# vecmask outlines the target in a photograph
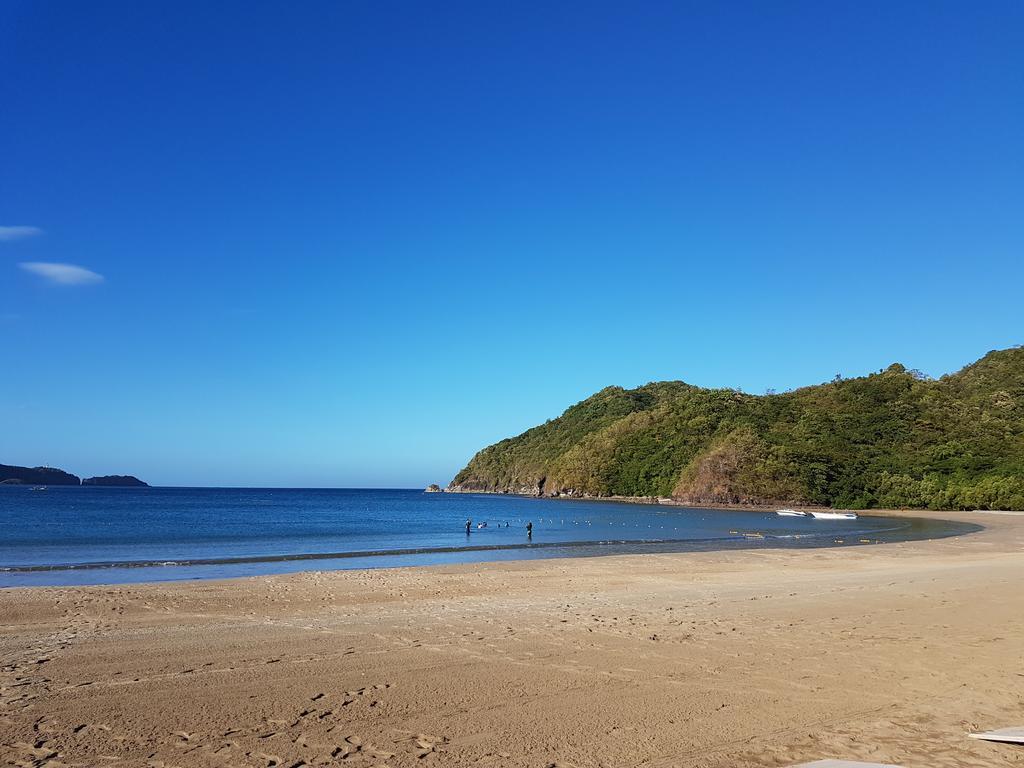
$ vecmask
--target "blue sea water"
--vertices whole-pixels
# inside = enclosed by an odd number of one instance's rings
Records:
[[[940,521],[863,516],[856,521],[825,521],[777,516],[771,512],[729,511],[583,500],[559,500],[476,494],[426,494],[418,490],[50,487],[42,491],[23,486],[0,486],[0,586],[91,584],[230,577],[309,570],[401,566],[534,558],[754,547],[840,546],[954,535],[972,530],[970,526]],[[526,522],[533,522],[533,539],[526,537]],[[466,519],[474,520],[469,535],[465,528]]]

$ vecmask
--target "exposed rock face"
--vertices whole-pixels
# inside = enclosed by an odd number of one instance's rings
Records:
[[[438,484],[431,484],[426,487],[424,492],[429,493],[439,493],[443,491]]]
[[[59,469],[47,467],[40,467],[32,468],[0,464],[0,481],[10,484],[55,485],[80,485],[80,478],[76,476]]]
[[[451,493],[481,493],[506,494],[528,496],[544,496],[545,478],[541,477],[537,480],[526,483],[505,484],[493,483],[471,480],[460,483],[454,481],[444,490]]]
[[[108,476],[102,476],[83,479],[81,485],[85,486],[133,487],[149,487],[148,484],[133,476],[113,475]]]

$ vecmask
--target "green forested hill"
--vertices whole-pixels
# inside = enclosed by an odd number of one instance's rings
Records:
[[[836,381],[780,394],[756,396],[726,389],[702,389],[679,382],[652,383],[631,391],[611,386],[570,408],[558,418],[481,450],[454,479],[448,490],[584,495],[671,496],[693,503],[805,503],[851,508],[896,507],[1024,509],[1024,348],[996,351],[956,373],[933,381],[898,364],[870,376]]]

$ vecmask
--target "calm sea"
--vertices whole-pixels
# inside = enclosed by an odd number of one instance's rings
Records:
[[[0,486],[0,586],[85,584],[216,578],[310,570],[401,566],[554,557],[752,547],[841,546],[953,535],[973,530],[970,526],[939,521],[863,517],[854,521],[822,521],[777,516],[770,512],[721,511],[609,502],[537,499],[490,495],[426,494],[416,490],[316,489],[227,489],[50,487],[42,491],[23,486]],[[526,536],[526,523],[533,522],[532,540]],[[469,535],[464,527],[468,518],[474,521]]]

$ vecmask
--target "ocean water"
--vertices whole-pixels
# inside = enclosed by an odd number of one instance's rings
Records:
[[[738,548],[846,546],[962,534],[977,527],[948,522],[863,516],[856,521],[825,521],[777,516],[771,512],[726,511],[582,500],[538,499],[496,495],[426,494],[418,490],[318,489],[238,489],[50,487],[42,491],[23,486],[0,486],[0,587],[112,583],[217,578],[311,570],[402,566],[553,557]],[[526,522],[533,522],[533,539],[527,537]],[[474,521],[469,535],[464,528],[467,518]]]

